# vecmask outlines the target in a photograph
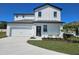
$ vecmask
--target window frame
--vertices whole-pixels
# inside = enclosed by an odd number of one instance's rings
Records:
[[[22,15],[22,18],[26,17],[24,16],[26,15]]]
[[[57,18],[57,11],[54,11],[54,17]]]
[[[18,18],[18,15],[16,15],[16,18]]]
[[[43,25],[43,32],[47,32],[47,25]]]
[[[38,17],[41,17],[42,16],[42,12],[38,12]]]

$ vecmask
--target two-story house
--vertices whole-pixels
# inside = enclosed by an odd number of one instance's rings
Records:
[[[54,37],[58,37],[62,38],[61,31],[62,26],[63,22],[61,22],[61,11],[62,9],[56,6],[46,3],[46,4],[36,7],[33,11],[35,12],[31,14],[29,13],[30,14],[18,13],[19,14],[16,13],[14,17],[14,22],[9,22],[7,25],[7,36],[21,36],[36,37],[46,37],[50,36]]]

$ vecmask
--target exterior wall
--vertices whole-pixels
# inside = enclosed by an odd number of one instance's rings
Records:
[[[14,28],[18,28],[21,27],[26,29],[26,31],[28,26],[29,30],[32,30],[28,32],[26,32],[27,33],[28,33],[32,32],[32,36],[31,34],[32,37],[34,33],[32,27],[33,27],[32,24],[8,24],[7,27],[7,36],[11,36],[12,31],[10,31]],[[22,29],[22,31],[23,31],[23,30]],[[25,30],[24,32],[25,33]]]
[[[27,31],[27,27],[32,27],[31,31],[27,32],[26,33],[28,33],[32,32],[32,35],[30,36],[37,37],[36,34],[36,26],[41,26],[41,34],[42,36],[40,37],[47,36],[57,36],[62,37],[62,34],[64,33],[61,32],[62,24],[58,23],[36,23],[32,24],[8,24],[7,27],[7,36],[11,36],[11,29],[15,28],[16,26],[16,28],[21,27],[25,27]],[[43,32],[43,25],[47,25],[47,32]],[[25,34],[25,30],[24,32]],[[23,30],[22,29],[22,31],[23,31]]]
[[[6,35],[9,36],[10,36],[10,26],[11,25],[7,24],[7,30]]]
[[[35,12],[35,18],[36,22],[38,20],[42,20],[55,21],[61,21],[61,11],[53,7],[48,6],[50,7],[47,6],[40,9],[37,9]],[[57,17],[55,19],[54,15],[54,11],[58,12],[57,13]],[[42,13],[42,17],[38,17],[38,12],[41,12]]]
[[[61,34],[61,30],[60,32],[62,26],[60,25],[62,24],[52,23],[38,23],[34,24],[34,32],[35,32],[34,36],[36,36],[36,26],[41,26],[41,34],[42,36],[40,37],[47,36],[56,36]],[[43,32],[43,25],[47,25],[47,32]],[[62,38],[62,35],[61,36]]]
[[[21,20],[34,20],[34,15],[24,15],[24,18],[23,15],[18,15],[18,17],[14,16],[14,21]]]

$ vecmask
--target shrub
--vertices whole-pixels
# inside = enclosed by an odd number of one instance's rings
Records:
[[[68,42],[77,43],[79,43],[79,37],[73,37],[75,36],[68,38],[66,38],[67,43]]]
[[[64,39],[69,38],[75,36],[73,34],[69,34],[63,33],[63,35]]]
[[[30,37],[30,39],[37,39],[34,37]]]
[[[53,38],[47,37],[49,38],[42,38],[42,40],[63,40],[60,38]]]
[[[68,38],[68,40],[72,40],[79,41],[79,37],[72,37]]]

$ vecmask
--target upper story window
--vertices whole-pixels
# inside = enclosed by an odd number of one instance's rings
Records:
[[[39,13],[38,11],[38,17],[41,17],[42,16],[40,11]]]
[[[18,18],[18,15],[16,15],[16,18]]]
[[[43,25],[43,31],[46,32],[47,32],[47,25]]]
[[[24,18],[26,16],[23,15],[22,17]]]
[[[54,15],[54,17],[57,17],[57,12],[55,10]]]

